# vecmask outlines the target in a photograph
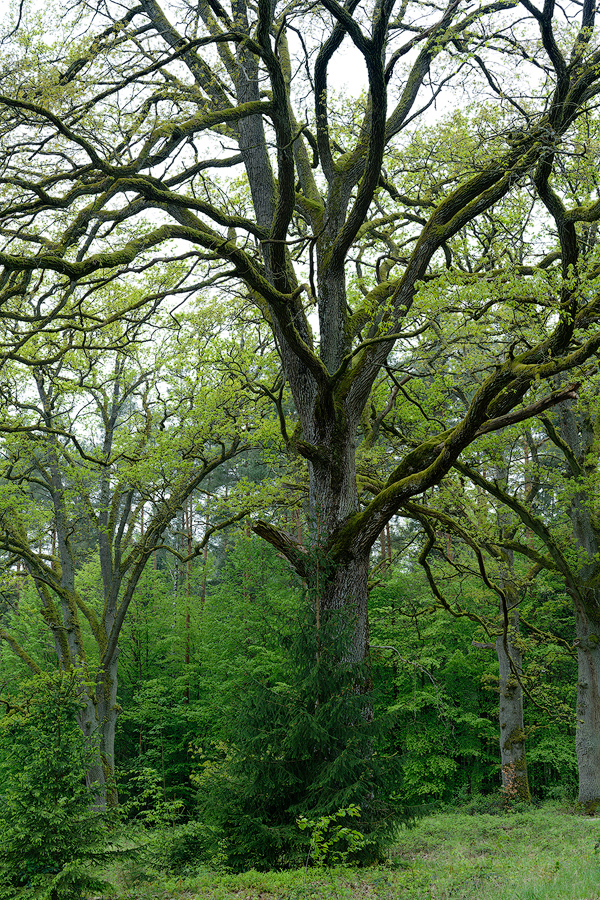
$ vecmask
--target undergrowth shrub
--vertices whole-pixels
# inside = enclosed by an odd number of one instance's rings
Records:
[[[311,840],[307,862],[312,861],[316,867],[329,867],[346,865],[357,852],[362,851],[368,846],[369,841],[360,830],[351,823],[351,818],[360,818],[360,810],[356,805],[352,805],[346,809],[339,810],[334,814],[309,820],[302,816],[296,822],[301,831],[309,829],[311,836]]]
[[[77,695],[77,678],[75,673],[41,674],[21,684],[19,695],[5,700],[6,711],[0,722],[0,779],[2,798],[0,809],[0,898],[30,900],[79,900],[86,892],[102,890],[106,883],[93,872],[95,865],[106,862],[111,854],[108,816],[92,808],[96,796],[85,785],[86,766],[90,759],[90,749],[75,719],[81,703]]]
[[[121,815],[125,820],[134,822],[145,828],[163,827],[168,825],[173,826],[180,821],[184,808],[183,800],[176,798],[167,800],[163,780],[159,772],[149,766],[143,766],[126,773],[125,784],[130,797],[120,808]]]
[[[146,855],[156,869],[183,876],[191,875],[209,863],[214,869],[219,868],[219,859],[214,856],[215,834],[211,827],[197,821],[190,821],[184,824],[169,828],[165,827],[153,829],[149,836],[149,840],[146,850]]]

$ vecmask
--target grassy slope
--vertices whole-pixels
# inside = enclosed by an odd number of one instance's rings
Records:
[[[390,853],[390,866],[371,869],[319,872],[314,870],[277,873],[248,873],[232,876],[206,872],[187,878],[164,877],[147,882],[121,883],[116,896],[130,900],[192,900],[341,900],[463,900],[600,900],[600,856],[594,845],[600,840],[600,820],[567,814],[551,808],[498,816],[443,813],[425,818],[412,830],[402,832]]]

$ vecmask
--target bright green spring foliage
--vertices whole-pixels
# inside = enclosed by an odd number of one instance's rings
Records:
[[[311,844],[308,859],[313,861],[316,866],[330,866],[345,865],[350,857],[357,852],[363,850],[368,843],[364,835],[356,828],[350,827],[348,823],[351,818],[360,818],[360,808],[354,804],[346,809],[341,809],[331,815],[308,820],[302,815],[297,821],[299,829],[303,831],[309,828],[311,835]]]
[[[21,684],[18,698],[6,702],[6,713],[0,721],[0,783],[2,787],[2,803],[0,807],[0,898],[30,900],[77,900],[90,890],[96,891],[106,886],[93,872],[94,865],[106,861],[111,852],[108,846],[108,822],[106,816],[93,808],[94,792],[85,786],[85,771],[89,748],[77,724],[76,715],[81,705],[76,692],[77,681],[74,673],[58,673],[53,675],[44,674]]]

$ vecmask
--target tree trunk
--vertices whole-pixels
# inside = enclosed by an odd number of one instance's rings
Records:
[[[114,752],[116,727],[119,709],[117,702],[117,655],[104,673],[99,673],[95,686],[97,699],[95,703],[86,689],[82,686],[81,696],[85,704],[78,717],[80,727],[88,743],[91,758],[86,773],[86,784],[97,792],[95,806],[99,809],[116,806],[118,801],[114,768]]]
[[[101,686],[97,688],[100,749],[101,761],[105,777],[106,789],[106,801],[109,806],[115,806],[118,800],[116,786],[115,775],[114,752],[116,727],[119,709],[117,702],[117,693],[118,679],[117,675],[118,655],[118,650],[104,674]]]
[[[329,573],[324,572],[317,566],[314,573],[315,583],[315,606],[318,629],[331,614],[344,610],[343,626],[348,628],[347,639],[344,643],[343,662],[357,664],[363,662],[368,656],[369,625],[368,620],[368,590],[369,552],[358,558],[351,559],[347,564],[335,568]]]
[[[595,442],[595,434],[590,409],[583,404],[576,410],[572,403],[560,405],[560,435],[571,453],[566,456],[573,476],[580,484],[571,498],[569,510],[576,548],[579,552],[576,569],[576,578],[570,591],[575,609],[578,657],[577,715],[576,744],[579,780],[579,803],[588,813],[594,813],[600,802],[600,593],[596,587],[600,574],[599,549],[600,542],[596,516],[592,505],[593,487],[582,482],[585,475],[593,475],[597,464],[597,455],[594,463],[590,463],[590,454]]]
[[[523,691],[520,679],[522,674],[522,654],[518,646],[520,613],[519,606],[521,595],[514,567],[514,556],[512,550],[502,551],[499,576],[500,598],[500,612],[503,628],[495,643],[499,666],[499,700],[501,769],[502,777],[502,791],[506,805],[519,801],[530,802],[531,798],[526,762],[523,699]],[[514,536],[515,529],[507,510],[501,509],[499,515],[502,539]],[[509,471],[507,466],[498,466],[496,470],[497,481],[507,485],[509,481]]]
[[[368,545],[349,549],[342,560],[332,562],[330,551],[339,529],[353,513],[359,510],[355,460],[356,427],[349,416],[339,415],[339,410],[323,411],[320,416],[315,409],[307,430],[311,443],[327,450],[323,457],[309,462],[310,508],[313,525],[308,582],[316,606],[317,626],[332,613],[343,610],[348,641],[343,653],[343,662],[360,664],[368,657],[368,581],[371,546],[377,535]]]
[[[600,641],[595,629],[583,610],[577,610],[577,633],[578,667],[576,747],[578,764],[579,784],[579,802],[586,813],[594,814],[600,802]]]
[[[86,772],[86,783],[89,789],[98,789],[98,794],[95,805],[99,808],[105,808],[107,800],[106,776],[102,762],[102,758],[100,746],[101,742],[96,706],[88,695],[85,699],[85,705],[78,715],[78,723],[88,744],[89,760]]]
[[[522,672],[522,656],[515,642],[518,626],[518,613],[513,610],[508,631],[497,638],[495,645],[499,666],[500,722],[500,741],[502,780],[502,790],[507,803],[520,800],[530,802],[531,798],[526,763],[522,688],[516,673]]]

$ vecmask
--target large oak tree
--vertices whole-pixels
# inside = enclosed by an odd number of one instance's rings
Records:
[[[370,549],[385,525],[406,503],[440,481],[465,449],[482,434],[508,425],[574,394],[572,383],[553,392],[542,387],[553,375],[583,366],[600,344],[598,293],[580,289],[578,228],[600,218],[600,202],[569,200],[553,186],[564,155],[587,152],[576,129],[600,91],[600,61],[594,0],[560,8],[551,0],[538,9],[530,0],[435,4],[322,0],[316,4],[202,0],[160,5],[156,0],[78,4],[65,19],[71,44],[28,40],[21,21],[3,65],[0,112],[3,139],[1,220],[2,316],[16,325],[8,355],[22,353],[33,330],[46,327],[73,329],[73,343],[81,341],[90,302],[95,318],[111,315],[92,304],[95,286],[149,268],[165,254],[176,260],[182,277],[176,289],[242,292],[271,326],[294,407],[291,416],[277,393],[283,437],[289,451],[307,461],[312,552],[270,522],[257,521],[254,530],[277,547],[306,581],[317,581],[320,610],[346,609],[355,622],[346,658],[361,662],[368,653],[367,585]],[[484,249],[450,295],[460,316],[495,330],[497,310],[536,322],[530,333],[520,331],[510,344],[492,341],[476,372],[449,371],[445,410],[415,431],[401,458],[363,485],[356,454],[368,455],[389,409],[413,409],[420,372],[440,364],[436,327],[442,303],[419,289],[423,282],[448,290],[468,224],[493,215],[498,205],[523,191],[531,198],[537,235],[521,260],[503,259],[506,276],[522,278],[523,292],[485,291],[491,273]],[[479,96],[484,115],[465,113],[461,139],[447,121],[431,120],[438,104],[464,105]],[[332,73],[346,66],[363,79],[364,92],[341,100],[327,88]],[[466,275],[480,281],[475,301]],[[461,384],[466,405],[453,403]],[[137,302],[155,302],[162,288]]]

